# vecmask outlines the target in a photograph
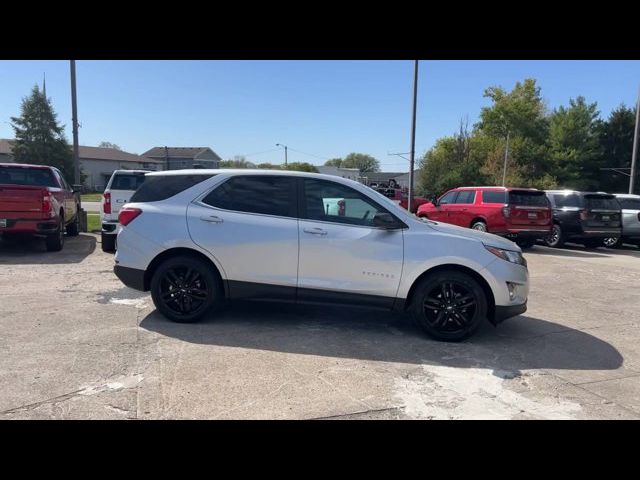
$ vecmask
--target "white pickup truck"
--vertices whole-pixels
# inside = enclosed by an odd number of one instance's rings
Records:
[[[102,250],[106,252],[114,252],[117,246],[116,243],[117,234],[119,229],[118,216],[120,210],[129,200],[133,194],[142,184],[148,171],[144,170],[115,170],[112,175],[103,194],[101,219],[102,227],[101,236]]]

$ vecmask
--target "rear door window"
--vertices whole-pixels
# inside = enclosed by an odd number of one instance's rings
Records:
[[[473,190],[467,190],[463,191],[459,191],[458,195],[453,203],[458,204],[470,204],[474,203],[475,195],[475,191]]]
[[[543,207],[549,207],[549,202],[546,196],[543,192],[534,192],[514,191],[510,191],[509,194],[509,199],[508,203],[514,205],[526,206]]]
[[[589,209],[619,210],[620,206],[618,202],[615,197],[611,196],[607,196],[585,195],[586,207]]]
[[[124,190],[135,191],[144,183],[145,179],[145,173],[130,173],[132,174],[124,173],[117,173],[114,177],[110,187],[111,190]]]
[[[192,174],[187,175],[165,175],[151,176],[147,177],[138,190],[131,197],[130,202],[152,202],[165,200],[182,192],[214,176],[216,174],[204,174],[200,175]]]
[[[216,188],[202,200],[204,204],[223,209],[249,213],[289,217],[296,217],[296,194],[295,181],[294,177],[276,176],[256,176],[241,176],[233,177]]]
[[[506,191],[488,191],[486,190],[482,192],[483,203],[491,203],[506,204]]]
[[[570,194],[566,195],[562,194],[554,194],[553,196],[554,202],[557,208],[570,207],[580,207],[581,205],[580,197],[575,194]]]

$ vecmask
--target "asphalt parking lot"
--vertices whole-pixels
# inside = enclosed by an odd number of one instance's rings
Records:
[[[113,256],[101,252],[98,235],[83,234],[69,239],[62,253],[46,253],[42,242],[0,243],[0,419],[96,418],[123,419],[201,418],[206,419],[350,419],[411,419],[486,418],[507,419],[640,418],[640,250],[630,247],[617,251],[569,247],[558,251],[539,246],[526,253],[532,278],[529,311],[495,328],[488,324],[473,338],[459,345],[430,341],[404,317],[378,311],[249,304],[231,306],[202,323],[187,326],[170,323],[155,312],[149,296],[124,287],[112,273]]]

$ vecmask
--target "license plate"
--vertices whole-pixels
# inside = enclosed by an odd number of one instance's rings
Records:
[[[0,219],[0,228],[6,228],[7,224],[7,220],[5,219]]]
[[[610,216],[606,215],[602,215],[601,218],[604,221],[608,221],[610,220]]]
[[[528,218],[531,219],[537,219],[537,213],[533,212],[529,212],[528,214]]]

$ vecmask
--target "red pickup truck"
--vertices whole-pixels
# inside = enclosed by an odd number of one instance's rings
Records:
[[[79,234],[79,204],[73,190],[65,180],[59,170],[49,166],[18,164],[0,164],[0,236],[6,238],[23,234],[27,234],[45,238],[47,251],[60,251],[64,245],[64,231],[71,237]]]

